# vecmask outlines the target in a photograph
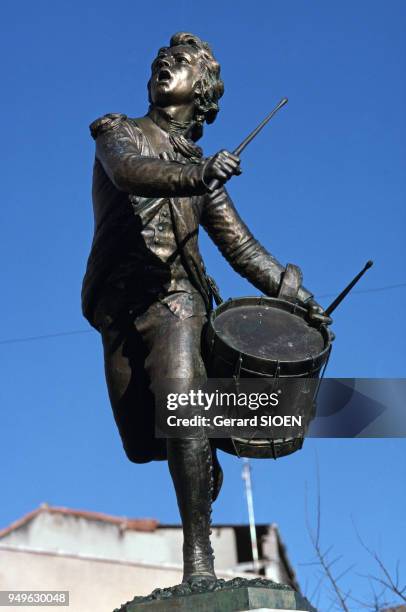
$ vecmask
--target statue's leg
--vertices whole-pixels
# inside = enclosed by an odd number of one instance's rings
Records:
[[[207,437],[203,436],[197,438],[188,438],[168,439],[168,459],[169,467],[175,488],[183,527],[184,541],[183,547],[184,567],[184,574],[183,581],[198,581],[202,579],[215,579],[213,551],[210,542],[211,507],[213,494],[213,474],[211,448]]]
[[[114,414],[128,458],[136,463],[166,458],[168,452],[170,472],[175,486],[184,532],[184,555],[185,579],[202,577],[214,578],[213,555],[210,543],[210,521],[212,500],[218,495],[222,480],[222,471],[213,448],[200,429],[194,438],[165,440],[154,438],[154,397],[150,389],[163,380],[180,380],[183,391],[197,384],[195,380],[205,381],[206,374],[200,350],[201,334],[206,317],[196,316],[181,321],[165,306],[159,303],[153,305],[148,311],[134,318],[124,312],[122,316],[112,318],[107,314],[100,319],[104,350],[106,378]]]
[[[212,448],[203,428],[194,428],[184,433],[185,437],[167,439],[167,451],[169,468],[175,488],[183,528],[184,540],[183,552],[184,558],[184,580],[216,579],[213,565],[214,557],[210,542],[211,505],[213,500],[214,477]],[[167,392],[187,393],[191,389],[197,390],[206,381],[206,372],[201,353],[201,336],[203,326],[206,320],[206,316],[194,316],[181,320],[167,309],[161,312],[155,328],[146,365],[153,386],[157,383],[164,402]],[[192,416],[197,411],[195,406],[183,406],[176,411],[177,416]],[[216,458],[216,473],[219,479],[221,469]],[[157,402],[160,396],[157,392]]]

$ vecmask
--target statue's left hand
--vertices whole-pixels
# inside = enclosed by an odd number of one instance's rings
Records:
[[[325,314],[324,309],[312,298],[305,302],[303,306],[307,309],[310,322],[314,322],[326,325],[330,325],[333,321],[332,318]]]

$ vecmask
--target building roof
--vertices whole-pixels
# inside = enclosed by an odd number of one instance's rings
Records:
[[[121,530],[145,532],[151,532],[156,530],[159,523],[156,519],[146,518],[130,519],[126,517],[119,517],[97,512],[82,510],[76,510],[63,507],[54,507],[44,503],[36,509],[28,513],[8,526],[0,530],[0,539],[13,531],[21,527],[26,525],[42,513],[55,514],[60,514],[77,518],[81,518],[118,525]]]

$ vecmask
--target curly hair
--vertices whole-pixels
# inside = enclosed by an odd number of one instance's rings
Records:
[[[220,75],[220,65],[215,58],[208,43],[201,40],[198,36],[185,32],[180,32],[173,35],[170,40],[169,47],[162,47],[158,52],[157,57],[161,57],[167,54],[168,50],[173,47],[181,45],[190,46],[197,55],[200,64],[201,76],[201,87],[196,99],[196,109],[194,118],[196,125],[193,131],[193,140],[197,140],[201,136],[203,129],[203,123],[213,123],[219,111],[219,106],[218,101],[224,93],[224,85]]]

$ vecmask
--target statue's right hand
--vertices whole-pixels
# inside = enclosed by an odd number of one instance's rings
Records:
[[[204,167],[203,180],[205,184],[209,185],[212,180],[219,181],[222,185],[234,175],[239,175],[242,171],[240,167],[240,158],[225,150],[222,150],[207,160]]]

